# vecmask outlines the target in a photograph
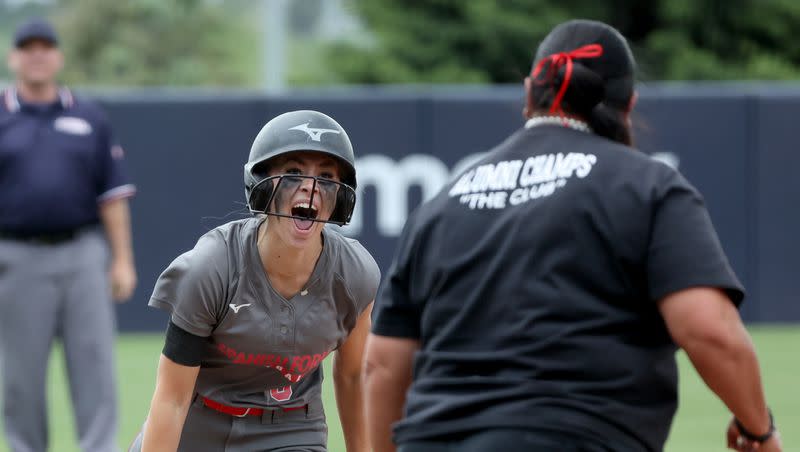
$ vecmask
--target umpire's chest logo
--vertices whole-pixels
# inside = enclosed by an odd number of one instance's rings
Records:
[[[83,136],[91,134],[93,130],[91,124],[82,118],[65,116],[57,118],[54,122],[54,129],[58,131],[72,135],[79,135]]]

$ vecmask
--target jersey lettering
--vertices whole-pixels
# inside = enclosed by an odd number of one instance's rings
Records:
[[[285,386],[281,388],[275,388],[270,390],[270,396],[275,400],[279,402],[284,402],[290,399],[292,395],[293,391],[291,386]]]
[[[514,160],[484,164],[465,172],[449,191],[449,196],[458,198],[460,203],[471,209],[504,209],[509,206],[515,206],[533,200],[550,196],[558,189],[564,187],[571,178],[583,179],[587,177],[598,159],[594,154],[574,153],[552,153],[528,158],[524,161]]]
[[[295,383],[299,381],[307,374],[314,371],[330,352],[330,350],[320,354],[308,355],[285,356],[270,354],[247,353],[233,349],[222,343],[217,344],[217,350],[235,364],[252,365],[277,369],[289,382]]]

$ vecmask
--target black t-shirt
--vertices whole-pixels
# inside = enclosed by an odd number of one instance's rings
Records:
[[[637,151],[588,133],[559,126],[546,125],[518,131],[443,189],[434,199],[418,208],[406,224],[394,260],[375,305],[373,332],[378,335],[419,339],[421,347],[414,360],[414,380],[408,394],[405,416],[394,428],[397,442],[435,438],[484,428],[505,427],[560,431],[603,442],[617,450],[662,450],[677,404],[676,348],[657,309],[657,301],[670,293],[697,285],[724,288],[736,305],[743,299],[743,290],[724,254],[700,194],[676,170]]]

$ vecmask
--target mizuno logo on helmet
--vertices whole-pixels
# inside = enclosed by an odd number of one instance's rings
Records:
[[[295,126],[288,129],[289,130],[298,130],[307,133],[312,140],[317,142],[321,141],[321,135],[325,133],[331,133],[340,134],[340,131],[334,129],[314,128],[307,127],[310,122],[306,122],[306,123]]]

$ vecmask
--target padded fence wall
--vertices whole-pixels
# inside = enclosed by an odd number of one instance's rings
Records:
[[[410,209],[438,190],[458,167],[490,148],[523,124],[521,89],[514,87],[422,89],[371,89],[313,93],[305,92],[279,97],[232,95],[175,95],[146,92],[98,96],[109,112],[140,193],[131,201],[139,285],[131,302],[117,307],[121,331],[161,330],[166,324],[166,314],[145,306],[156,278],[175,256],[192,247],[199,236],[219,224],[245,216],[242,171],[253,138],[267,120],[280,113],[295,109],[317,109],[333,116],[346,128],[355,146],[360,185],[358,207],[347,233],[361,240],[374,255],[383,270],[388,269],[396,238]],[[636,115],[638,147],[676,166],[702,191],[726,252],[749,293],[741,311],[748,322],[800,322],[800,308],[792,284],[798,272],[800,217],[800,154],[797,150],[797,120],[800,116],[800,89],[750,86],[685,86],[642,87]]]

